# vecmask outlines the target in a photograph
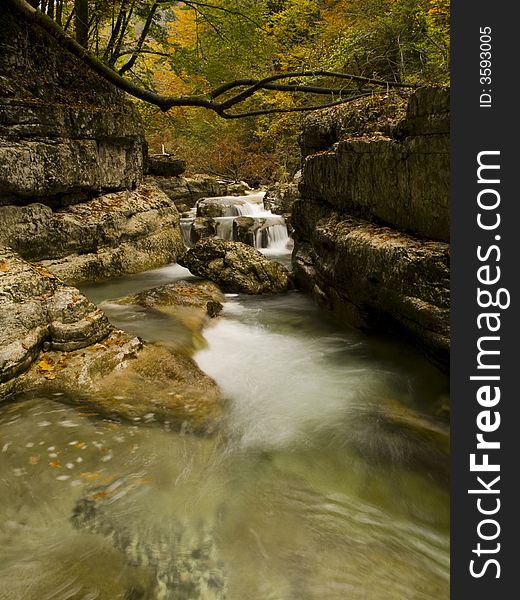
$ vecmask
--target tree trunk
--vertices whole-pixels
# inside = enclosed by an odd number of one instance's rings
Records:
[[[75,33],[76,41],[82,46],[86,48],[88,45],[88,20],[89,22],[88,0],[75,0],[74,7],[75,5]]]

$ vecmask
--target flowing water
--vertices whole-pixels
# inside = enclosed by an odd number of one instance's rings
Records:
[[[219,434],[212,437],[187,436],[160,426],[117,423],[57,402],[60,398],[32,394],[0,409],[0,488],[2,521],[0,527],[0,600],[98,599],[245,600],[441,600],[448,597],[449,539],[448,448],[445,427],[430,415],[446,396],[447,379],[403,343],[393,339],[369,337],[328,320],[299,292],[271,297],[228,296],[223,315],[204,330],[208,346],[196,354],[197,363],[218,382],[228,400]],[[177,265],[84,289],[97,303],[190,275]],[[152,341],[165,335],[138,310],[124,321],[127,328]],[[115,322],[121,317],[110,303],[103,304]]]
[[[283,216],[274,214],[269,210],[265,209],[263,203],[265,192],[259,192],[243,196],[227,196],[207,199],[207,201],[219,205],[221,216],[213,217],[216,227],[216,237],[226,240],[234,240],[233,223],[238,216],[248,216],[256,220],[259,226],[255,233],[253,246],[260,250],[266,250],[271,254],[279,254],[284,252],[290,243],[286,224]],[[191,246],[191,229],[197,213],[197,208],[190,210],[190,216],[181,219],[181,229],[186,245]],[[200,202],[205,202],[203,198]]]

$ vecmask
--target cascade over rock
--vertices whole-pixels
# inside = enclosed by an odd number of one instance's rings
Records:
[[[289,242],[287,226],[284,217],[273,213],[264,207],[265,191],[243,196],[224,196],[203,198],[198,201],[196,207],[181,219],[181,227],[185,241],[188,246],[203,238],[214,236],[221,239],[242,242],[259,249],[269,249],[282,252],[286,250]]]
[[[251,294],[276,293],[287,291],[290,285],[289,274],[283,266],[276,262],[268,260],[257,250],[240,242],[227,241],[214,238],[208,238],[200,241],[179,260],[180,264],[186,267],[194,274],[208,279],[218,284],[224,291]]]
[[[359,115],[361,104],[310,115],[301,138],[303,154],[319,150],[306,156],[300,186],[301,198],[293,204],[293,220],[295,243],[293,262],[297,284],[310,292],[324,305],[348,322],[357,326],[403,332],[420,345],[435,362],[447,369],[449,350],[449,90],[445,88],[420,88],[410,97],[403,120],[403,101],[398,98],[379,110],[370,107],[386,125],[387,135],[373,131]],[[362,131],[357,135],[347,135],[348,124],[356,131],[355,124]],[[330,142],[334,145],[324,150],[323,145]]]

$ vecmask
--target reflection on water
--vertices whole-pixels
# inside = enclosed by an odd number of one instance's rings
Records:
[[[117,423],[56,403],[54,397],[29,396],[0,409],[0,486],[2,522],[0,529],[0,599],[61,599],[284,600],[441,600],[448,597],[449,525],[447,475],[447,438],[444,426],[429,415],[446,392],[446,379],[410,349],[386,338],[370,339],[357,332],[341,329],[321,317],[311,302],[297,292],[273,298],[229,296],[222,316],[205,331],[209,346],[195,356],[200,366],[216,379],[229,399],[221,434],[210,438],[190,437],[158,427]],[[90,289],[90,296],[102,301],[151,285],[136,275],[135,286],[131,278]],[[156,326],[150,322],[150,339]],[[146,328],[146,316],[138,326]]]

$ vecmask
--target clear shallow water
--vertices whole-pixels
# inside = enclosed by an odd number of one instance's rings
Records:
[[[200,366],[218,381],[228,400],[220,435],[210,438],[184,436],[155,426],[141,427],[107,421],[54,402],[56,398],[30,397],[0,409],[0,485],[2,524],[0,528],[0,599],[105,598],[272,600],[441,600],[448,597],[449,524],[446,431],[430,414],[446,393],[446,379],[408,347],[385,338],[369,338],[357,332],[340,328],[320,315],[312,303],[298,292],[274,297],[229,296],[222,316],[204,331],[209,346],[195,355]],[[87,293],[98,302],[184,275],[176,266],[87,289]],[[152,323],[147,331],[147,315],[135,317],[135,326],[153,340],[158,334]]]

